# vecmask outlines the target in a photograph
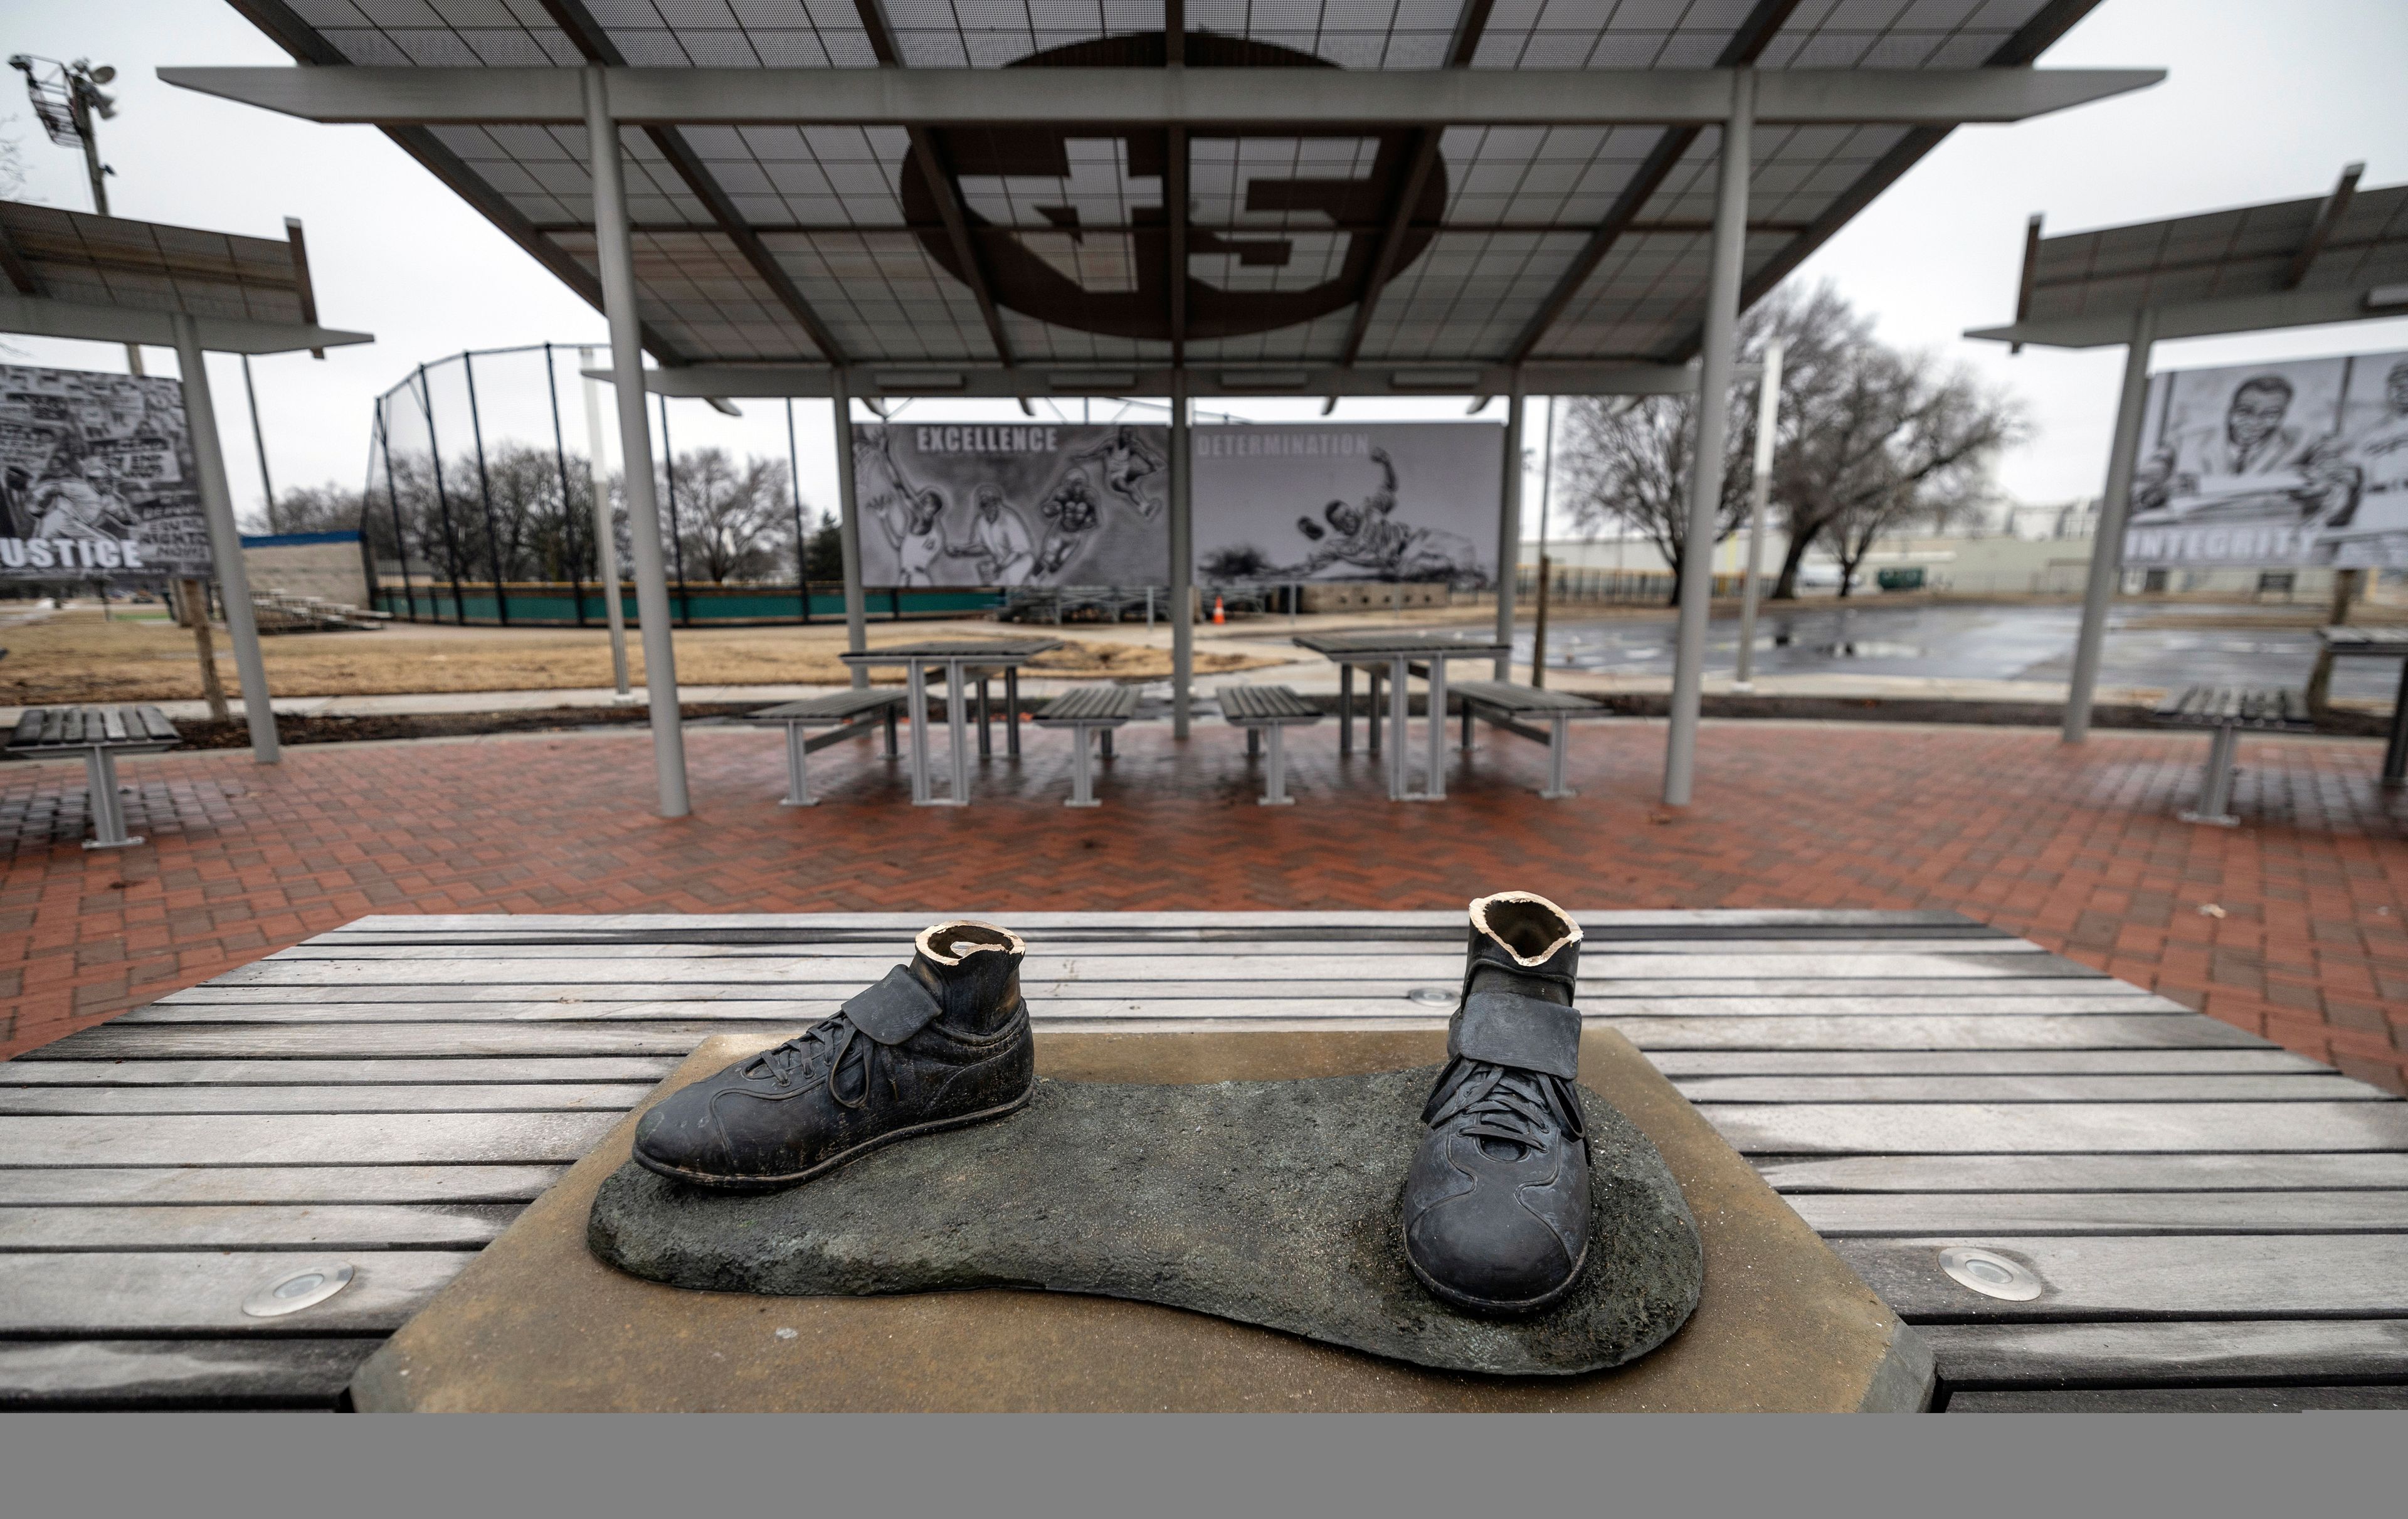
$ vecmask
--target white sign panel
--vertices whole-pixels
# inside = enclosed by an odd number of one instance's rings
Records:
[[[91,580],[136,575],[207,575],[211,562],[186,432],[180,381],[171,379],[0,365],[0,579],[25,580]]]
[[[1357,580],[1443,581],[1466,590],[1489,586],[1495,580],[1505,429],[1494,423],[1216,425],[1193,428],[1197,577],[1207,583]]]
[[[1163,426],[898,423],[854,427],[854,463],[865,584],[883,586],[1141,585],[1168,583],[1168,429]]]
[[[2408,351],[2164,373],[2151,378],[2125,545],[2125,563],[2132,566],[2291,566],[2408,567]]]

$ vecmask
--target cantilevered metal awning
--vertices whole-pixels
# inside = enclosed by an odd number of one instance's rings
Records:
[[[827,369],[843,365],[852,394],[1163,394],[1180,365],[1197,394],[1410,394],[1690,389],[1704,325],[1719,123],[1730,113],[1733,70],[1758,69],[1742,305],[1760,296],[1962,121],[2013,121],[2152,82],[2155,71],[2036,71],[2027,67],[2096,0],[941,0],[423,1],[400,8],[343,0],[233,0],[308,70],[166,69],[170,81],[325,122],[374,122],[588,299],[601,301],[584,101],[575,65],[609,66],[610,115],[624,125],[643,340],[672,394],[828,394]]]
[[[300,222],[288,219],[283,240],[157,224],[16,202],[0,203],[0,330],[41,336],[167,346],[176,344],[175,318],[192,318],[203,350],[263,353],[366,342],[369,336],[320,327]]]
[[[609,317],[663,813],[688,810],[642,393],[833,396],[853,647],[864,640],[847,397],[895,395],[1168,394],[1171,606],[1187,606],[1191,552],[1186,427],[1194,395],[1506,394],[1515,437],[1525,393],[1698,393],[1700,398],[1692,519],[1718,499],[1735,319],[1962,122],[2013,122],[2153,84],[2157,70],[2039,71],[2029,65],[2097,0],[231,0],[308,68],[162,70],[169,82],[322,122],[375,123]],[[1703,553],[1685,566],[1665,800],[1688,801],[1710,580]],[[1173,618],[1172,731],[1188,733],[1191,627]],[[1506,451],[1499,564],[1518,544],[1519,455]],[[1511,575],[1497,598],[1500,641],[1511,642]]]
[[[1971,331],[1966,337],[2049,346],[2095,347],[2128,342],[2136,312],[2152,311],[2155,339],[2167,339],[2408,314],[2408,185],[2360,188],[2360,165],[2350,165],[2329,194],[2043,238],[2038,216],[2029,223],[2016,320],[2009,326]]]
[[[178,351],[189,443],[255,756],[265,764],[278,759],[279,746],[204,358],[205,351],[269,353],[369,342],[371,336],[320,326],[301,225],[288,218],[282,241],[0,201],[0,333],[172,347]]]
[[[2408,184],[2361,190],[2362,164],[2352,164],[2327,195],[2205,212],[2169,220],[2043,237],[2040,215],[2029,220],[2013,324],[1966,332],[1972,338],[2068,348],[2126,345],[2128,356],[2062,727],[2065,742],[2082,742],[2088,730],[2110,604],[2118,582],[2154,341],[2408,315]]]

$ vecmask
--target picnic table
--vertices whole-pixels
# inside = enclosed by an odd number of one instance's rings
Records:
[[[907,669],[908,712],[910,722],[910,768],[913,805],[969,806],[965,702],[968,671],[978,670],[981,756],[990,752],[987,724],[987,674],[997,670],[1004,674],[1008,753],[1017,759],[1020,750],[1017,672],[1020,665],[1062,646],[1059,639],[1037,636],[1002,638],[956,638],[892,645],[838,656],[849,666],[856,668],[902,666]],[[927,736],[928,714],[926,677],[931,665],[942,667],[946,683],[952,791],[944,797],[934,796],[930,780]]]
[[[1353,673],[1356,665],[1368,666],[1371,677],[1370,748],[1378,751],[1379,681],[1383,673],[1389,684],[1388,795],[1392,801],[1434,801],[1445,798],[1446,662],[1454,658],[1497,659],[1510,653],[1511,643],[1498,639],[1492,631],[1460,628],[1371,630],[1298,635],[1291,641],[1340,666],[1340,752],[1352,752]],[[1426,676],[1428,704],[1424,791],[1412,791],[1406,737],[1409,724],[1408,675],[1419,672]]]
[[[7,743],[7,753],[20,758],[79,757],[85,762],[94,838],[85,842],[85,849],[114,849],[142,844],[144,838],[127,835],[113,764],[117,756],[162,752],[179,746],[179,735],[156,706],[37,707],[24,710]]]
[[[1584,911],[1583,1010],[1638,1045],[1934,1348],[1948,1409],[2408,1405],[2408,1105],[2227,1025],[1945,911]],[[0,1407],[335,1406],[354,1369],[707,1036],[815,1020],[893,965],[926,914],[367,917],[0,1066]],[[1455,912],[1011,913],[1031,945],[1023,982],[1040,1028],[1437,1027],[1459,991],[1465,927]],[[276,1318],[245,1313],[255,1294],[350,1269],[338,1291]]]
[[[2401,681],[2395,697],[2382,772],[2382,784],[2395,788],[2408,783],[2408,627],[2369,628],[2351,626],[2329,626],[2321,630],[2320,638],[2335,658],[2387,658],[2402,660]]]

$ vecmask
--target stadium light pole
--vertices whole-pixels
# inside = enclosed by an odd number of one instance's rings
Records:
[[[655,497],[630,231],[618,129],[609,108],[607,72],[597,66],[583,69],[583,101],[590,146],[598,263],[612,355],[614,398],[619,418],[624,486],[629,512],[660,815],[676,819],[691,812],[657,501]]]
[[[866,651],[866,602],[849,390],[845,371],[839,365],[831,369],[831,408],[839,496],[839,545],[849,652],[859,653]],[[867,689],[870,681],[867,666],[855,665],[849,669],[853,689]]]
[[[588,445],[588,468],[593,506],[597,576],[604,588],[614,678],[614,702],[632,702],[620,566],[617,560],[613,518],[608,491],[605,460],[606,444],[597,383],[589,373],[596,365],[592,348],[579,349]]]
[[[1682,558],[1678,634],[1662,800],[1667,806],[1684,807],[1691,801],[1702,692],[1703,660],[1710,609],[1714,527],[1724,483],[1724,453],[1728,425],[1728,391],[1734,361],[1737,314],[1742,273],[1756,75],[1752,68],[1734,69],[1730,114],[1723,124],[1708,297],[1704,318],[1695,455],[1689,480],[1688,517]]]
[[[1784,352],[1783,340],[1776,336],[1767,341],[1760,365],[1757,432],[1755,444],[1748,544],[1743,581],[1740,642],[1733,689],[1743,693],[1752,689],[1753,652],[1757,614],[1765,519],[1768,508],[1777,425],[1779,394]]]

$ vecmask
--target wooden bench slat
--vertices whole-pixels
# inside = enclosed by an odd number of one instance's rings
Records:
[[[8,743],[11,748],[26,746],[38,742],[46,714],[42,709],[36,709],[22,712]]]
[[[2154,1154],[1989,1154],[1842,1157],[1765,1161],[1757,1168],[1768,1182],[1785,1194],[1808,1192],[2160,1192],[2210,1189],[2264,1193],[2296,1189],[2408,1189],[2408,1152],[2382,1152]]]
[[[0,1166],[152,1165],[241,1165],[323,1163],[543,1163],[576,1160],[591,1148],[622,1116],[614,1111],[592,1113],[150,1115],[136,1119],[99,1117],[0,1117]]]
[[[0,1115],[83,1115],[194,1113],[250,1114],[278,1112],[322,1113],[342,1112],[434,1113],[625,1111],[643,1099],[654,1083],[591,1084],[547,1083],[535,1085],[348,1085],[57,1087],[0,1086]]]
[[[1239,726],[1318,723],[1326,714],[1289,686],[1277,684],[1237,684],[1221,686],[1215,695],[1224,721]]]
[[[2370,1191],[2190,1193],[1813,1194],[1791,1196],[1786,1200],[1809,1225],[1827,1238],[1950,1234],[1988,1237],[2017,1234],[2139,1236],[2184,1234],[2326,1234],[2408,1232],[2408,1192]]]
[[[1945,1317],[1969,1321],[2083,1320],[2125,1316],[2176,1318],[2230,1315],[2273,1319],[2310,1316],[2408,1317],[2408,1254],[2395,1235],[2209,1235],[2121,1238],[1934,1236],[1833,1240],[1832,1246],[1902,1318]],[[2022,1260],[2037,1272],[2048,1289],[2037,1299],[2020,1302],[1994,1298],[1956,1283],[1939,1266],[1941,1250],[1957,1244],[1978,1245]]]
[[[1952,1393],[1946,1412],[2083,1412],[2086,1413],[2272,1412],[2316,1411],[2393,1411],[2408,1409],[2408,1386],[2300,1384],[2272,1386],[2101,1388],[2025,1388]]]
[[[378,1338],[111,1340],[0,1342],[0,1411],[64,1408],[83,1410],[195,1409],[333,1409],[364,1360],[382,1342]]]
[[[86,1206],[0,1208],[0,1252],[194,1250],[282,1248],[337,1252],[375,1252],[404,1248],[481,1249],[522,1211],[520,1204],[444,1204],[435,1205]]]
[[[0,1336],[121,1338],[200,1333],[223,1335],[372,1334],[395,1330],[475,1258],[474,1253],[436,1250],[360,1252],[354,1280],[333,1297],[290,1317],[262,1320],[241,1311],[242,1299],[280,1272],[305,1262],[293,1251],[34,1253],[0,1256]]]
[[[1938,1324],[1920,1326],[1946,1381],[1959,1387],[2055,1386],[2069,1382],[2150,1383],[2315,1378],[2408,1379],[2408,1319],[2363,1320],[2249,1321],[1996,1325]]]
[[[2350,1102],[2223,1103],[1944,1104],[1713,1105],[1700,1110],[1719,1132],[1742,1154],[1798,1155],[1819,1154],[2217,1152],[2300,1150],[2382,1151],[2408,1148],[2408,1104]]]
[[[2299,730],[2314,728],[2304,692],[2291,688],[2254,688],[2198,685],[2170,695],[2153,710],[2153,720],[2164,725],[2201,727],[2243,727]]]
[[[158,707],[143,706],[136,709],[147,736],[154,739],[173,741],[179,739],[179,734]]]
[[[0,1170],[0,1206],[127,1205],[147,1206],[281,1204],[428,1204],[524,1203],[541,1195],[566,1169],[565,1163],[526,1165],[406,1165],[39,1168]]]

